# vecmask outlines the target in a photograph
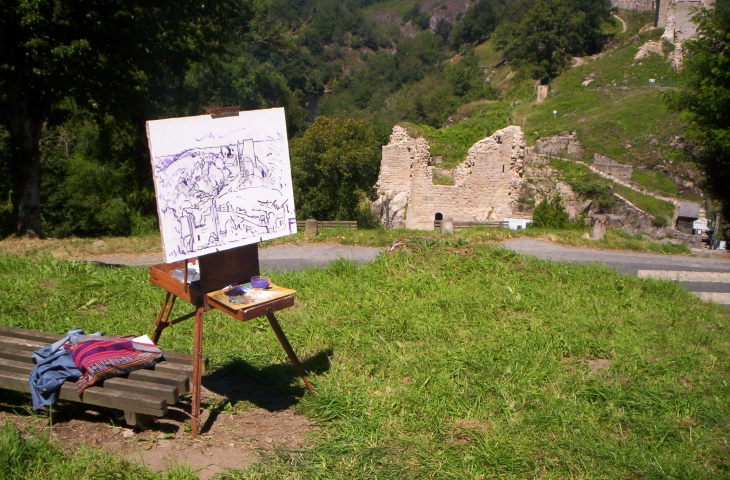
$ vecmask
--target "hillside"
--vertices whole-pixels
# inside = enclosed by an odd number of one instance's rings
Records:
[[[498,90],[500,101],[488,100],[469,101],[454,109],[441,128],[405,123],[412,134],[425,136],[443,168],[452,168],[462,161],[466,151],[474,142],[509,124],[520,125],[524,130],[528,146],[533,146],[538,139],[573,131],[586,150],[581,160],[591,163],[595,153],[605,154],[621,163],[635,166],[631,180],[641,185],[673,195],[683,189],[685,198],[699,201],[701,192],[696,186],[698,176],[692,166],[682,162],[679,149],[684,125],[678,115],[669,112],[663,98],[665,93],[678,87],[678,73],[671,64],[673,46],[667,42],[661,43],[662,29],[647,29],[647,23],[652,20],[650,12],[619,11],[618,15],[626,24],[626,31],[622,32],[619,22],[604,27],[613,37],[602,53],[593,56],[573,59],[575,65],[551,81],[545,98],[537,99],[537,84],[510,65],[492,40],[475,46],[474,53],[486,81]],[[635,61],[637,54],[648,41],[662,46],[657,53],[648,53]],[[458,54],[450,60],[450,64],[462,61]]]

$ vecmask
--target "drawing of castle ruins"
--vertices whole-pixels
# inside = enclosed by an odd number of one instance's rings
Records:
[[[152,156],[159,215],[166,258],[168,262],[291,234],[296,232],[296,222],[293,202],[293,194],[286,136],[278,133],[258,139],[246,137],[247,129],[241,129],[232,133],[223,134],[208,132],[194,140],[200,145],[171,154]]]

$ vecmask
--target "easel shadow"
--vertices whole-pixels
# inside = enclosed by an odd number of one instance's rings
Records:
[[[232,405],[243,401],[251,403],[270,412],[286,410],[300,401],[307,389],[301,383],[301,379],[292,365],[287,362],[258,368],[243,360],[237,358],[211,374],[202,377],[202,386],[213,393],[224,398],[226,402]],[[300,362],[308,375],[317,375],[327,372],[330,368],[330,358],[333,353],[333,349],[326,349]],[[208,431],[220,412],[217,408],[210,409],[210,414],[201,429],[201,433]]]

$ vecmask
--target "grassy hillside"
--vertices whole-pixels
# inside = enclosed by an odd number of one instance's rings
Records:
[[[476,47],[473,52],[492,84],[498,87],[504,103],[509,103],[509,122],[523,127],[529,145],[534,143],[535,139],[574,130],[586,148],[585,160],[591,162],[594,153],[603,153],[623,163],[653,167],[679,157],[673,145],[684,128],[680,118],[668,112],[663,100],[664,93],[677,87],[678,76],[665,56],[651,55],[637,61],[633,60],[640,46],[650,40],[659,40],[662,32],[659,28],[639,33],[639,29],[653,21],[650,13],[620,11],[627,24],[627,32],[616,34],[611,48],[595,58],[586,58],[583,65],[569,69],[550,83],[550,95],[543,104],[535,104],[535,81],[524,77],[502,61],[502,54],[490,40]],[[475,131],[474,125],[485,125],[485,120],[475,120],[484,113],[473,107],[493,102],[474,102],[459,107],[451,118],[453,122],[448,128],[439,130],[429,127],[414,130],[430,139],[436,155],[444,155],[447,167],[458,164],[469,147],[478,139],[478,135],[462,135],[460,130]],[[663,174],[654,170],[646,170],[633,176],[637,183],[676,195],[676,185]],[[458,55],[449,60],[451,64],[461,61]],[[482,128],[483,132],[491,133],[492,128]],[[581,84],[587,80],[592,80],[586,87]],[[671,49],[665,46],[665,54]]]
[[[641,34],[636,42],[630,42],[578,67],[571,69],[550,83],[551,92],[546,101],[538,105],[531,101],[515,107],[512,113],[514,123],[523,126],[529,143],[533,143],[537,138],[574,130],[586,148],[586,160],[591,161],[594,153],[601,152],[623,163],[652,167],[678,155],[672,146],[675,137],[683,132],[683,124],[677,116],[668,112],[663,100],[663,93],[676,87],[677,75],[665,58],[654,54],[634,62],[633,57],[644,42],[658,39],[662,31],[653,30]],[[580,85],[589,78],[593,81],[586,86]]]

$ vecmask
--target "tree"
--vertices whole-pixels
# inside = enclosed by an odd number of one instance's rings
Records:
[[[706,180],[706,188],[709,195],[723,204],[723,218],[730,218],[730,3],[726,0],[717,2],[715,10],[701,10],[694,19],[698,22],[697,35],[685,43],[684,68],[681,76],[682,84],[679,92],[668,94],[667,98],[671,107],[682,112],[688,126],[685,135],[687,141],[686,156],[703,170]]]
[[[570,62],[570,51],[578,50],[580,43],[580,38],[577,33],[577,27],[574,16],[566,0],[538,0],[522,21],[517,44],[520,58],[530,64],[534,68],[533,76],[545,83],[551,78],[556,77]]]
[[[182,80],[190,61],[200,58],[220,45],[219,40],[225,36],[243,34],[254,11],[254,3],[247,0],[222,0],[202,3],[191,0],[70,0],[62,2],[49,0],[7,0],[0,5],[0,124],[8,132],[9,156],[8,168],[11,179],[11,197],[18,234],[33,233],[42,235],[40,188],[41,177],[39,144],[43,127],[49,121],[54,105],[69,97],[80,106],[102,116],[111,113],[145,118],[145,99]]]
[[[320,220],[355,220],[360,214],[360,204],[377,180],[380,161],[380,145],[373,131],[367,123],[361,120],[350,119],[346,120],[332,119],[320,116],[302,137],[293,139],[290,144],[292,174],[297,215],[300,219],[313,218]]]
[[[494,30],[499,22],[498,16],[494,7],[498,2],[495,0],[481,0],[469,8],[466,14],[453,30],[452,39],[452,48],[456,51],[462,44],[472,44],[486,40]]]
[[[514,21],[500,23],[495,32],[496,42],[499,47],[504,48],[506,57],[511,61],[530,70],[533,77],[545,83],[559,74],[570,64],[571,55],[580,55],[588,52],[593,53],[599,50],[605,37],[600,31],[602,21],[609,17],[610,12],[608,0],[536,0],[531,8],[522,17],[518,24]],[[518,4],[523,8],[525,4]]]

